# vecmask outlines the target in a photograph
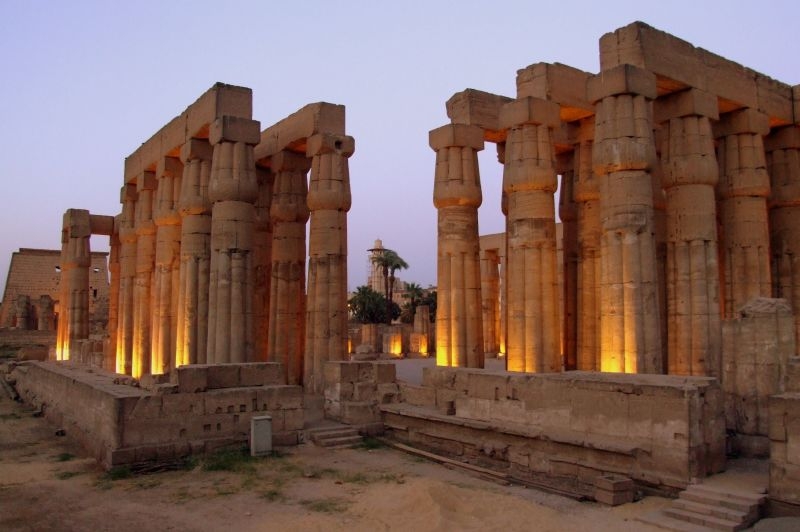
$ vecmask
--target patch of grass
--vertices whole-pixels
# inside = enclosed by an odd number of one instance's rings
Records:
[[[344,473],[337,475],[340,480],[345,483],[364,484],[369,484],[372,480],[368,476],[364,474],[359,472],[359,473],[350,474]]]
[[[63,452],[56,456],[55,461],[60,462],[64,462],[72,460],[75,456],[72,454],[67,452]]]
[[[328,513],[340,513],[346,511],[349,505],[348,502],[338,498],[325,498],[327,499],[309,500],[304,500],[299,502],[308,509],[315,512]]]
[[[202,469],[205,471],[224,471],[241,473],[255,471],[255,463],[258,459],[251,456],[247,453],[245,449],[233,449],[229,450],[222,450],[208,456],[203,461]]]
[[[131,478],[134,475],[129,466],[118,466],[112,468],[106,473],[105,478],[110,481],[122,480],[123,479]]]
[[[142,478],[134,481],[134,486],[139,489],[151,489],[160,486],[162,482],[158,479],[152,478]]]
[[[81,472],[69,471],[61,471],[56,474],[56,478],[60,480],[66,480],[81,474]]]
[[[269,502],[282,502],[286,500],[286,498],[280,489],[274,487],[264,490],[259,493],[259,497]]]
[[[12,413],[4,414],[0,414],[0,420],[21,419],[21,417],[18,413],[14,412],[10,412]]]
[[[377,438],[368,436],[364,437],[363,441],[354,447],[356,449],[368,450],[372,450],[384,448],[387,446],[383,441]]]
[[[240,489],[227,483],[221,482],[216,482],[213,486],[216,495],[221,496],[231,495],[239,492]]]

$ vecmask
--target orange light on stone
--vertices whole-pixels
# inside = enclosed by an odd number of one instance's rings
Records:
[[[427,355],[429,354],[428,349],[428,339],[427,335],[420,335],[419,342],[419,353],[422,354]]]

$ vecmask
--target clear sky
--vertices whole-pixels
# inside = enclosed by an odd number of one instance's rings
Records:
[[[434,155],[427,142],[428,131],[448,122],[444,104],[452,94],[469,87],[514,97],[516,70],[537,62],[560,62],[594,73],[599,69],[598,42],[600,36],[637,19],[789,84],[800,84],[800,2],[789,0],[552,1],[338,1],[87,1],[0,0],[0,155],[0,295],[12,252],[22,247],[60,249],[61,216],[67,208],[85,208],[96,214],[118,214],[124,158],[217,81],[250,87],[254,92],[254,116],[264,128],[310,102],[325,101],[347,106],[347,133],[356,138],[356,152],[350,160],[353,205],[349,217],[349,288],[366,283],[368,249],[378,237],[412,266],[401,278],[426,286],[436,282],[436,211],[432,204]],[[499,205],[501,170],[492,144],[480,155],[484,200],[480,213],[480,233],[500,232],[503,226]],[[107,237],[93,236],[92,249],[107,250]]]

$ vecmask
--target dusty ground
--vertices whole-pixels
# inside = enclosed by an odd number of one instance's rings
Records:
[[[219,465],[230,470],[207,471],[210,460],[197,462],[185,470],[127,476],[125,469],[104,473],[65,436],[56,436],[56,428],[0,392],[0,531],[111,531],[146,530],[207,531],[306,530],[310,531],[365,530],[443,530],[588,530],[639,531],[649,529],[632,517],[665,504],[664,499],[654,498],[612,509],[513,486],[502,486],[387,448],[330,451],[308,444],[287,450],[283,455],[255,460],[235,459]]]

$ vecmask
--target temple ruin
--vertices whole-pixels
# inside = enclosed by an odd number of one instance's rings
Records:
[[[312,104],[263,131],[252,117],[252,91],[218,83],[127,157],[120,197],[122,212],[114,217],[71,208],[64,216],[61,262],[61,314],[56,351],[58,360],[68,360],[81,342],[87,341],[88,281],[91,235],[104,235],[110,238],[111,293],[107,344],[103,348],[105,369],[138,378],[144,375],[163,375],[183,365],[276,361],[282,364],[287,384],[302,384],[320,393],[324,386],[322,366],[326,360],[341,360],[346,352],[346,300],[347,212],[351,204],[347,158],[354,152],[354,139],[345,135],[344,107],[324,103]],[[308,272],[306,277],[306,222],[310,222]]]
[[[345,132],[343,106],[313,103],[265,130],[253,119],[250,89],[217,84],[126,159],[119,215],[109,217],[71,209],[64,216],[57,360],[73,360],[88,338],[89,236],[107,235],[111,243],[109,328],[100,358],[108,372],[86,372],[71,364],[27,363],[14,372],[20,394],[80,428],[87,446],[107,466],[200,452],[227,442],[247,441],[250,417],[270,413],[275,444],[299,443],[313,408],[333,420],[472,463],[501,470],[522,483],[549,483],[611,505],[632,500],[634,487],[674,494],[725,468],[728,453],[770,459],[769,498],[773,509],[800,514],[800,359],[797,354],[800,308],[800,264],[794,250],[800,240],[800,85],[791,87],[637,21],[600,38],[600,73],[588,73],[560,64],[536,63],[518,71],[515,97],[468,89],[447,100],[448,123],[429,132],[429,145],[436,153],[432,199],[438,212],[438,295],[435,334],[436,367],[426,368],[420,384],[397,380],[393,362],[349,360],[346,299],[347,213],[351,203],[347,163],[355,145]],[[504,234],[481,238],[477,221],[483,195],[477,153],[494,142],[503,171]],[[505,371],[484,371],[485,358],[505,355]],[[379,348],[374,328],[362,327],[361,345]],[[416,342],[428,339],[427,322],[421,317]],[[87,400],[99,405],[90,418],[80,411]]]

